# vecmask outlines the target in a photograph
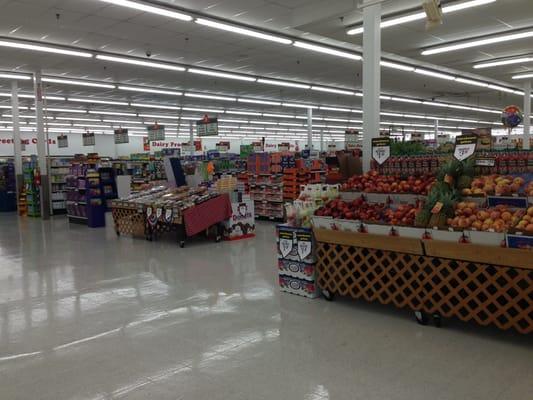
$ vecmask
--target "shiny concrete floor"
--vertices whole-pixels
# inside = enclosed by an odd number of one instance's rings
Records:
[[[274,225],[260,222],[256,239],[216,244],[200,240],[182,250],[170,240],[152,243],[113,235],[113,231],[68,225],[63,217],[47,223],[0,214],[0,399],[79,400],[132,399],[238,399],[262,400],[266,399],[457,400],[524,400],[533,398],[533,338],[449,320],[443,329],[417,326],[409,313],[382,306],[344,300],[329,303],[322,299],[310,300],[277,291]]]

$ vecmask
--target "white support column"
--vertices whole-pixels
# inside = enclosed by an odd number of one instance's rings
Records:
[[[322,153],[324,150],[324,137],[323,132],[324,131],[320,130],[320,152]]]
[[[531,80],[527,80],[524,84],[524,93],[525,91],[524,100],[524,121],[523,128],[524,126],[523,143],[523,150],[530,150],[531,124]]]
[[[308,108],[307,113],[307,131],[308,135],[307,140],[308,149],[311,151],[313,149],[312,142],[313,138],[312,125],[312,118],[313,110],[312,108]]]
[[[20,128],[19,108],[18,89],[18,84],[16,80],[12,80],[12,85],[11,101],[12,111],[13,139],[14,143],[14,160],[16,181],[17,195],[17,202],[23,187],[22,155],[21,137]]]
[[[189,127],[190,133],[189,131],[190,137],[190,138],[189,142],[190,146],[194,146],[194,126],[193,121],[190,121],[189,123]],[[194,155],[194,151],[195,152],[193,147],[191,147],[190,154],[192,156]]]
[[[363,71],[363,162],[363,171],[369,171],[371,163],[371,148],[372,138],[379,137],[380,123],[380,98],[381,84],[380,69],[381,47],[381,32],[380,28],[381,12],[381,3],[372,3],[367,6],[363,5]]]
[[[439,145],[438,137],[439,125],[439,121],[436,119],[434,123],[434,128],[435,142],[437,148]]]
[[[40,194],[41,206],[41,215],[44,221],[50,218],[50,201],[48,171],[47,167],[46,152],[47,146],[44,126],[43,107],[43,99],[41,73],[42,72],[38,71],[34,73],[34,87],[35,103],[36,121],[37,143],[37,151],[39,167],[41,178]]]

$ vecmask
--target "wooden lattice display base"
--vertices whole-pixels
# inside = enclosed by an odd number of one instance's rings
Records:
[[[145,225],[146,225],[144,212],[135,208],[112,207],[112,214],[116,233],[122,235],[131,235],[135,237],[145,237]]]
[[[477,253],[480,246],[468,248],[463,244],[448,243],[440,244],[435,241],[424,242],[413,239],[390,237],[315,229],[317,244],[317,283],[319,287],[332,293],[384,304],[392,304],[399,308],[407,308],[432,314],[437,313],[445,317],[457,317],[464,321],[474,321],[481,325],[494,325],[501,329],[514,329],[524,334],[533,332],[533,281],[532,254],[512,249],[491,249],[501,254],[509,253],[508,262],[523,260],[516,266],[502,266],[473,261],[474,256],[463,255],[468,261],[455,260],[439,256],[446,253],[452,254],[463,254],[467,249]],[[401,244],[409,253],[398,251]],[[481,258],[487,258],[487,248]],[[461,247],[454,251],[455,246]]]

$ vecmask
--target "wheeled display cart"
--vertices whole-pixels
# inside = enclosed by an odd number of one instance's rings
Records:
[[[438,325],[441,317],[456,317],[464,321],[473,321],[482,326],[494,325],[503,330],[513,329],[524,334],[533,333],[533,253],[528,250],[430,240],[331,230],[322,228],[313,228],[317,246],[317,283],[326,298],[331,300],[335,294],[414,310],[419,322],[425,324],[430,316],[434,316]]]

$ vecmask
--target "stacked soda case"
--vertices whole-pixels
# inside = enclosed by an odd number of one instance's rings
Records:
[[[283,173],[286,168],[294,168],[296,165],[296,161],[294,153],[288,152],[279,152],[275,153],[271,153],[271,173]]]
[[[280,289],[282,292],[286,292],[310,298],[316,298],[319,294],[319,290],[316,284],[316,273],[315,266],[316,262],[315,253],[315,243],[311,228],[292,227],[284,224],[277,226],[278,273]]]
[[[283,198],[286,200],[294,200],[298,198],[300,191],[301,186],[307,184],[310,179],[310,174],[308,169],[304,168],[285,168],[283,176]]]
[[[449,159],[449,155],[443,155],[430,154],[426,155],[402,156],[392,156],[384,163],[380,165],[373,160],[372,163],[372,169],[376,170],[383,175],[397,175],[404,176],[428,173],[435,174],[442,165]]]
[[[257,175],[262,174],[267,174],[271,173],[271,158],[269,153],[254,153],[249,155],[247,162],[247,172]]]
[[[255,213],[256,217],[263,217],[271,219],[282,219],[284,215],[283,202],[283,183],[281,174],[265,174],[261,175],[249,175],[249,185],[250,195],[254,203]]]

